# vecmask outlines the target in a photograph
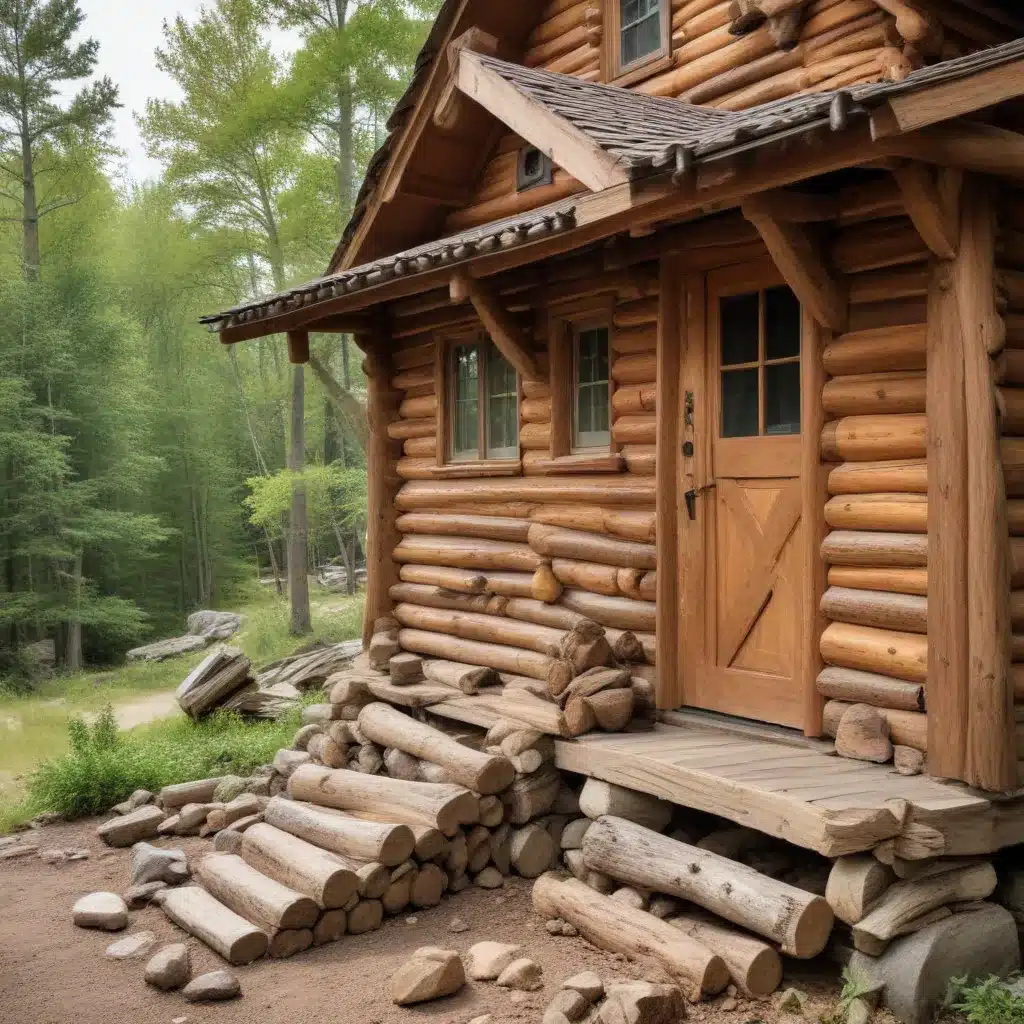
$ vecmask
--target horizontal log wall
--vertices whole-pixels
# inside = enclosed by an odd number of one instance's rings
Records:
[[[438,390],[437,349],[446,334],[445,321],[458,331],[476,325],[470,307],[452,307],[445,293],[422,295],[396,308],[396,333],[401,336],[391,383],[402,399],[387,433],[404,447],[396,471],[406,482],[397,499],[397,528],[403,537],[393,552],[401,582],[391,589],[399,620],[422,643],[444,646],[446,637],[474,643],[503,647],[506,665],[524,664],[523,676],[538,672],[557,651],[555,630],[565,631],[585,617],[604,626],[613,645],[625,630],[635,634],[649,666],[655,663],[655,601],[657,581],[655,535],[655,354],[658,305],[656,265],[633,267],[628,275],[595,274],[585,256],[495,280],[498,291],[534,341],[537,361],[547,367],[547,316],[605,316],[610,330],[610,370],[616,381],[611,399],[611,451],[593,457],[601,473],[561,467],[552,457],[552,395],[548,381],[521,381],[520,410],[521,471],[489,479],[484,465],[467,466],[465,479],[448,479],[449,465],[438,476],[438,425],[444,415]],[[431,329],[415,334],[416,324]]]
[[[993,378],[996,384],[996,398],[1000,421],[1011,557],[1011,583],[1012,675],[1018,721],[1024,716],[1024,575],[1021,571],[1024,555],[1024,479],[1019,470],[1020,453],[1024,452],[1024,419],[1019,415],[1024,403],[1024,191],[1009,192],[999,207],[996,259],[997,277],[997,299],[1005,327],[1005,348],[994,360]],[[1018,775],[1024,778],[1024,759],[1018,765]]]
[[[825,521],[830,530],[821,549],[828,568],[828,585],[820,606],[827,623],[819,643],[826,667],[817,681],[819,693],[830,701],[864,703],[897,711],[917,726],[900,731],[901,742],[924,749],[927,668],[928,520],[925,395],[928,254],[886,179],[840,198],[841,218],[832,242],[832,263],[845,275],[851,295],[850,330],[829,342],[822,356],[827,379],[821,395],[826,421],[821,440],[822,459],[829,465]],[[835,731],[836,706],[825,722],[827,732]],[[857,209],[873,212],[874,219],[858,216]]]

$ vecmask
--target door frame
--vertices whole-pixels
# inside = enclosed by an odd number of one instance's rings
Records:
[[[768,256],[742,264],[686,277],[685,341],[679,398],[683,406],[679,415],[682,443],[692,442],[693,454],[679,459],[678,508],[679,592],[683,602],[676,663],[678,683],[677,692],[682,705],[697,707],[698,668],[706,648],[709,624],[706,609],[708,544],[714,544],[710,485],[714,484],[713,453],[716,407],[713,369],[717,367],[709,335],[713,321],[708,308],[708,283],[714,276],[748,281],[760,288],[788,282]],[[824,420],[822,389],[826,379],[822,366],[822,350],[832,336],[801,306],[801,424],[798,479],[802,520],[800,597],[801,611],[798,627],[796,676],[802,705],[802,728],[807,736],[821,736],[824,700],[817,691],[816,680],[822,666],[818,642],[825,624],[819,605],[826,586],[826,568],[819,549],[826,532],[824,508],[827,497],[827,467],[821,463],[820,441]],[[682,496],[689,490],[698,491],[696,521],[690,521]],[[694,415],[688,418],[685,404],[692,393]]]

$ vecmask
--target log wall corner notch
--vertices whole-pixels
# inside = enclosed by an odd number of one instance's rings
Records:
[[[757,229],[776,266],[801,303],[820,326],[840,334],[846,329],[848,318],[848,294],[846,286],[828,267],[823,249],[807,224],[809,220],[824,219],[826,211],[819,210],[812,197],[807,197],[808,204],[798,203],[794,195],[767,193],[744,200],[741,207],[744,215]]]
[[[543,379],[527,338],[503,304],[496,290],[486,282],[470,277],[465,271],[456,271],[450,280],[450,299],[454,303],[470,302],[497,348],[524,380],[539,381]]]

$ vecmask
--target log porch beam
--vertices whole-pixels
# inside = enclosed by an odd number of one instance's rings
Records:
[[[537,381],[543,379],[526,338],[503,304],[494,286],[481,280],[469,277],[465,272],[456,272],[450,280],[450,296],[453,303],[461,303],[468,300],[473,306],[491,338],[502,354],[515,368],[523,379]]]
[[[630,175],[615,156],[601,148],[592,138],[535,100],[525,95],[498,74],[484,65],[474,52],[463,49],[460,54],[457,83],[461,92],[478,103],[512,130],[551,158],[553,163],[567,171],[594,192],[630,182]]]
[[[871,115],[872,137],[886,142],[889,155],[1020,181],[1024,180],[1024,134],[978,122],[956,121],[935,125],[903,135],[891,111],[884,107]]]
[[[927,165],[914,160],[893,167],[892,172],[898,186],[908,214],[925,244],[934,255],[943,260],[953,259],[956,255],[959,230],[959,195],[961,183],[960,172],[944,169],[937,174]]]
[[[771,190],[752,196],[744,202],[744,212],[769,217],[783,223],[799,223],[828,222],[836,220],[840,214],[838,195],[819,195],[781,188]]]
[[[845,286],[831,274],[824,261],[824,255],[805,227],[781,221],[763,212],[756,201],[744,201],[742,208],[744,214],[758,230],[773,260],[787,282],[802,303],[820,325],[836,332],[844,332],[848,317],[848,298]]]

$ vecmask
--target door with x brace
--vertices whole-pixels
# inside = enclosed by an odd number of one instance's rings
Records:
[[[699,659],[687,703],[729,714],[797,727],[803,726],[803,703],[799,676],[801,623],[800,352],[800,304],[768,261],[709,274],[706,297],[704,410],[695,409],[695,440],[704,447],[705,478],[688,502],[688,513],[703,521],[697,525],[702,542],[702,555],[689,561],[695,577],[687,595],[703,604],[698,637],[690,637]]]

